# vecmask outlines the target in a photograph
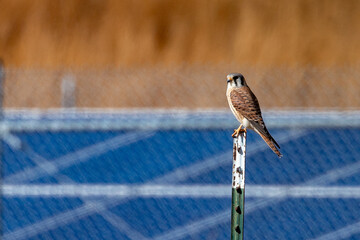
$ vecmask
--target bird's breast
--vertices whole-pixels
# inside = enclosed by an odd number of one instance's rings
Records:
[[[232,87],[228,87],[227,90],[226,94],[228,102],[228,103],[233,114],[240,123],[246,128],[253,129],[253,127],[251,123],[237,110],[235,108],[231,100],[230,93],[233,89]]]
[[[237,111],[233,105],[232,101],[231,100],[230,93],[233,89],[232,88],[228,88],[226,94],[229,106],[233,114],[236,118],[238,121],[242,123],[243,116],[238,112],[240,111]]]

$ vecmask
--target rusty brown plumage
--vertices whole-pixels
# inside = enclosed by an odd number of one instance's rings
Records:
[[[262,138],[273,151],[278,157],[282,157],[282,155],[278,149],[277,147],[279,147],[280,148],[270,134],[268,135],[270,136],[264,136],[266,135],[259,133],[261,134],[259,134]]]
[[[271,149],[280,157],[283,156],[278,149],[280,147],[273,137],[270,134],[267,129],[263,120],[260,108],[258,101],[256,97],[248,86],[241,86],[243,87],[234,88],[231,90],[229,95],[231,103],[233,109],[232,109],[237,119],[243,123],[244,117],[249,122],[251,126],[264,140]]]
[[[256,97],[252,92],[249,87],[245,86],[244,86],[240,88],[234,88],[230,93],[230,97],[232,104],[237,111],[244,117],[248,120],[251,121],[255,121],[262,125],[261,126],[265,127],[261,114],[261,112],[258,101]]]

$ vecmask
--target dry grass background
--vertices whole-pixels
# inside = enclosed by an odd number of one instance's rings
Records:
[[[360,44],[360,0],[278,0],[274,1],[202,0],[183,1],[167,0],[135,1],[127,0],[0,0],[0,54],[8,68],[5,89],[5,107],[60,107],[60,78],[71,70],[77,80],[77,107],[225,107],[225,75],[229,72],[240,71],[244,73],[264,107],[306,107],[359,108]]]

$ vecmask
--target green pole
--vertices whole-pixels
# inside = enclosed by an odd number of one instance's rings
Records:
[[[233,153],[232,176],[232,199],[231,222],[231,240],[243,240],[244,236],[244,215],[245,183],[245,164],[246,142],[246,132],[241,132],[238,137],[233,139]]]

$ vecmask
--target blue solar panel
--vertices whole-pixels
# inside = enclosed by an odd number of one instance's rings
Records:
[[[51,184],[55,187],[61,184],[124,184],[136,187],[132,184],[145,184],[217,185],[223,184],[231,186],[232,143],[231,129],[185,129],[171,130],[112,130],[108,129],[40,131],[12,131],[13,135],[21,140],[23,148],[17,149],[3,141],[3,170],[4,184]],[[164,239],[171,234],[177,239],[228,239],[230,235],[230,217],[231,197],[187,197],[175,195],[171,197],[153,196],[130,196],[123,198],[109,198],[105,196],[92,198],[61,196],[61,192],[59,196],[3,196],[2,226],[4,239],[139,239]],[[314,185],[359,186],[360,128],[348,128],[303,128],[294,133],[293,128],[278,128],[271,131],[272,135],[279,141],[284,157],[280,159],[268,148],[259,136],[252,132],[247,135],[248,150],[246,170],[246,185]],[[352,226],[358,226],[360,221],[360,198],[350,198],[308,197],[271,199],[250,197],[246,197],[245,222],[245,239],[311,239]],[[319,178],[341,168],[354,166],[342,176]],[[46,172],[36,167],[47,162],[52,163],[53,171]],[[358,239],[360,233],[356,231],[346,239]],[[184,177],[176,178],[175,173],[181,170]],[[258,204],[258,200],[264,201],[263,206]]]

